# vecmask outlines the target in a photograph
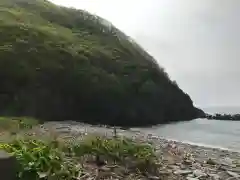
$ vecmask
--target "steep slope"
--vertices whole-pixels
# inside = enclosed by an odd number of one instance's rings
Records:
[[[190,97],[179,88],[157,64],[155,60],[136,43],[104,19],[90,14],[84,11],[57,6],[45,0],[0,0],[0,80],[1,84],[0,93],[0,115],[32,116],[47,120],[75,120],[93,123],[115,124],[124,126],[139,125],[137,126],[164,123],[171,121],[186,120],[198,117],[198,110],[194,107]]]

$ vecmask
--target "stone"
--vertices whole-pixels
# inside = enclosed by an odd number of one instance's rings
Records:
[[[188,177],[193,178],[194,178],[194,175],[193,174],[189,174]]]
[[[104,167],[102,167],[98,170],[102,171],[107,172],[111,171],[111,168],[103,166]]]
[[[190,170],[178,170],[173,172],[175,173],[173,174],[180,175],[187,175],[192,173],[192,171]]]
[[[236,178],[240,178],[240,175],[238,173],[230,171],[227,171],[227,173],[231,176]]]
[[[237,167],[240,167],[240,160],[235,160],[234,165],[235,163]]]
[[[200,169],[202,167],[200,163],[194,163],[193,165],[192,163],[192,168],[196,169]]]
[[[169,165],[168,167],[174,170],[179,170],[181,168],[179,166],[175,165]]]
[[[209,175],[212,179],[213,180],[220,180],[222,178],[217,174],[209,174]]]
[[[198,170],[194,170],[193,173],[196,177],[203,177],[207,176],[207,174],[203,172],[202,171],[197,169]]]
[[[6,180],[16,180],[17,166],[17,161],[15,157],[4,151],[0,150],[0,169],[1,179]]]
[[[212,160],[214,159],[209,158],[206,162],[206,164],[212,165],[216,165],[217,164],[216,161]]]
[[[233,160],[227,157],[225,158],[220,161],[222,165],[234,167],[235,167],[237,166],[233,164]]]
[[[45,173],[39,172],[37,173],[40,179],[48,178],[47,177],[48,173]]]
[[[183,164],[188,165],[192,165],[192,161],[190,160],[185,160],[184,159]]]
[[[151,180],[161,180],[161,178],[156,176],[148,176],[148,179]]]
[[[240,168],[232,168],[231,170],[240,174]]]
[[[160,170],[158,173],[161,175],[167,175],[172,174],[172,170],[168,169],[163,169],[165,170]]]
[[[188,177],[185,179],[190,180],[200,180],[197,178]]]
[[[181,164],[180,166],[180,170],[181,168],[183,170],[188,168],[187,165]]]

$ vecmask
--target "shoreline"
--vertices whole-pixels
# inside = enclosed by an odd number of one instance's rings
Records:
[[[189,141],[181,141],[176,139],[164,138],[161,137],[156,135],[159,139],[167,140],[168,141],[172,141],[177,143],[181,143],[186,145],[195,146],[207,149],[212,149],[224,151],[228,151],[234,153],[240,153],[240,150],[237,150],[223,147],[219,146],[214,146],[206,144],[200,143],[196,143]]]
[[[140,136],[145,139],[149,136],[153,138],[156,138],[162,141],[167,141],[171,142],[184,144],[188,146],[192,146],[195,147],[195,146],[208,149],[213,149],[223,151],[228,151],[234,153],[240,153],[240,149],[238,150],[220,146],[215,146],[207,144],[201,143],[197,143],[185,140],[183,141],[171,138],[165,138],[156,134],[148,132],[144,132],[139,128],[135,128],[123,129],[120,127],[116,127],[117,131],[120,135],[124,133],[126,134],[130,134],[136,136]],[[101,134],[104,132],[106,132],[108,136],[110,132],[111,135],[113,131],[113,127],[109,127],[104,125],[94,125],[83,123],[72,121],[65,121],[63,122],[54,121],[50,122],[44,123],[44,125],[51,125],[56,126],[57,131],[66,131],[63,129],[71,127],[71,131],[77,131],[87,133],[97,133]],[[76,126],[79,127],[83,127],[81,128],[75,128]],[[90,130],[95,129],[92,131]],[[60,127],[57,126],[60,125]]]
[[[161,160],[161,172],[165,175],[169,176],[168,180],[233,180],[240,177],[240,152],[237,152],[221,148],[201,146],[197,144],[183,142],[167,139],[137,130],[124,130],[117,128],[117,136],[131,139],[138,143],[147,143],[154,147],[156,154]],[[89,135],[96,135],[102,137],[112,138],[114,136],[114,132],[113,128],[92,125],[68,121],[64,122],[48,122],[34,128],[31,132],[35,133],[34,137],[41,138],[41,134],[44,137],[50,137],[47,135],[53,135],[63,140],[76,142]]]
[[[198,147],[199,148],[207,149],[207,150],[211,149],[211,150],[227,152],[232,153],[239,153],[240,155],[240,150],[236,150],[228,148],[216,146],[212,146],[207,144],[196,143],[188,141],[180,141],[176,139],[165,138],[152,133],[144,132],[138,129],[135,130],[130,128],[126,130],[119,127],[116,127],[118,135],[122,136],[126,136],[130,138],[134,138],[146,140],[150,140],[156,139],[160,141],[165,142],[173,143],[181,145],[190,146],[194,148]],[[76,134],[80,133],[85,134],[97,134],[101,135],[112,136],[113,134],[113,128],[102,126],[93,125],[82,123],[74,122],[70,121],[60,122],[55,121],[57,122],[52,122],[44,123],[43,127],[44,126],[49,126],[49,125],[56,129],[57,132],[65,134],[65,133]]]
[[[93,133],[97,133],[103,134],[101,133],[105,132],[109,135],[108,131],[113,132],[113,127],[102,126],[98,125],[94,125],[72,121],[66,121],[62,122],[52,121],[53,122],[48,122],[43,124],[43,126],[55,126],[56,130],[60,132],[63,131],[63,132],[67,131],[66,128],[70,128],[72,129],[68,131],[76,131],[84,133]],[[117,131],[121,134],[124,133],[129,133],[136,136],[137,135],[145,136],[144,139],[149,136],[153,138],[156,138],[163,141],[166,141],[178,143],[185,144],[189,146],[195,146],[204,148],[209,149],[213,149],[223,151],[227,151],[235,153],[240,153],[240,150],[228,148],[220,146],[215,146],[207,144],[201,143],[197,143],[189,141],[181,141],[176,139],[170,138],[166,138],[159,136],[156,134],[148,132],[144,132],[139,129],[140,128],[134,129],[136,128],[123,129],[120,127],[116,127]],[[76,128],[76,126],[80,127],[82,128]],[[90,130],[95,129],[92,131]]]
[[[137,130],[130,130],[117,129],[117,135],[120,137],[126,137],[134,140],[140,143],[148,143],[152,145],[155,149],[157,154],[162,160],[162,166],[164,173],[168,172],[171,176],[170,180],[183,180],[187,178],[187,180],[199,180],[203,179],[210,180],[225,180],[236,177],[240,177],[240,153],[232,150],[222,148],[214,147],[203,146],[198,144],[183,142],[178,141],[169,139],[165,139],[161,137],[151,134]],[[51,122],[41,125],[41,130],[44,135],[48,130],[56,132],[60,136],[68,140],[77,140],[79,136],[80,138],[89,135],[97,135],[107,137],[114,137],[113,128],[96,126],[81,123],[73,122],[66,122],[60,123],[62,122]]]

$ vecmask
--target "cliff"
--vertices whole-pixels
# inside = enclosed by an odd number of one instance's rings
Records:
[[[45,0],[0,0],[0,80],[1,84],[0,93],[0,114],[12,116],[30,116],[46,120],[76,120],[84,122],[126,126],[138,126],[158,124],[173,121],[188,120],[198,117],[199,110],[194,107],[191,98],[179,88],[177,84],[170,80],[164,69],[157,64],[155,59],[135,42],[107,21],[99,17],[84,11],[57,6]]]

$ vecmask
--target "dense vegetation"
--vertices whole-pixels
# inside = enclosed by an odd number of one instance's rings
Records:
[[[45,0],[0,0],[0,80],[1,84],[0,93],[0,114],[7,116],[31,116],[46,120],[75,120],[93,123],[115,124],[124,126],[156,124],[179,120],[189,120],[197,117],[200,111],[194,107],[190,97],[180,89],[176,83],[171,81],[165,71],[157,64],[155,60],[136,43],[108,22],[99,17],[90,14],[84,11],[57,6]]]
[[[157,164],[158,160],[152,147],[147,144],[138,144],[130,140],[117,138],[113,139],[105,139],[98,137],[86,137],[83,141],[76,144],[69,144],[71,143],[64,144],[55,140],[48,141],[44,140],[26,139],[16,139],[11,142],[0,144],[0,148],[14,155],[16,158],[19,165],[16,171],[17,180],[46,180],[50,179],[55,180],[89,179],[95,176],[101,177],[105,179],[116,176],[120,177],[125,172],[117,171],[118,167],[129,167],[128,171],[131,176],[130,172],[136,176],[146,172],[152,173],[157,170]],[[104,176],[99,173],[95,175],[94,172],[98,166],[101,171],[101,166],[105,166],[105,162],[112,166],[112,170],[116,169],[113,174],[110,169],[106,171]]]

